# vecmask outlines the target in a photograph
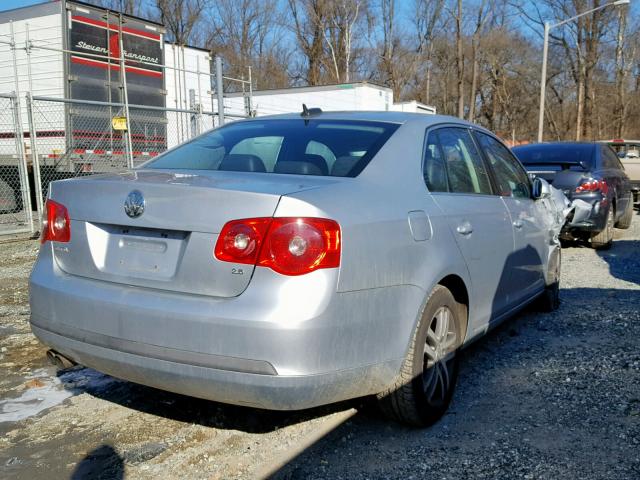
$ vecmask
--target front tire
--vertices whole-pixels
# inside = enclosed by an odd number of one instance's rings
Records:
[[[591,246],[596,249],[603,250],[611,249],[613,242],[615,218],[615,211],[612,204],[608,210],[604,229],[600,232],[593,236],[591,240]]]
[[[450,291],[439,284],[434,289],[427,301],[400,373],[395,383],[386,391],[378,395],[380,406],[385,415],[394,420],[411,426],[422,427],[432,425],[446,412],[452,397],[458,374],[458,348],[462,342],[462,325],[466,318],[466,307],[456,301]]]
[[[558,309],[560,305],[559,286],[559,281],[553,282],[553,284],[546,286],[544,292],[540,296],[537,303],[540,311],[547,312],[552,312]]]

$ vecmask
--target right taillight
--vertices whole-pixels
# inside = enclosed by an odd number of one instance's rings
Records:
[[[584,179],[581,184],[576,187],[575,191],[576,193],[595,192],[601,191],[605,195],[608,191],[608,186],[605,180]]]
[[[70,220],[67,208],[63,205],[50,199],[46,201],[45,208],[45,216],[43,220],[41,239],[41,243],[45,243],[47,241],[66,242],[70,242],[71,233]]]
[[[332,220],[319,218],[297,217],[287,217],[285,218],[257,218],[231,221],[224,226],[218,238],[214,251],[217,259],[234,263],[253,264],[269,268],[281,274],[292,276],[305,274],[321,268],[335,268],[340,266],[341,240],[339,224]]]

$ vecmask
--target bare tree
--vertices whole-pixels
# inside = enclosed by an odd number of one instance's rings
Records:
[[[108,9],[121,12],[128,15],[141,16],[145,13],[142,2],[134,0],[99,0],[98,3],[101,6]]]
[[[415,21],[418,40],[417,52],[423,56],[425,67],[425,81],[424,100],[428,105],[431,100],[431,88],[432,64],[434,48],[434,40],[436,36],[436,27],[440,22],[444,4],[444,0],[417,0],[415,6]]]
[[[271,88],[288,86],[289,74],[286,67],[289,56],[282,44],[283,31],[280,26],[283,21],[282,17],[277,11],[275,0],[266,0],[259,2],[248,0],[217,0],[211,7],[208,13],[210,19],[204,29],[206,33],[206,44],[209,49],[223,56],[228,74],[237,78],[248,78],[248,67],[252,66],[254,84],[258,88]]]
[[[492,12],[491,5],[486,0],[482,0],[478,7],[475,22],[475,28],[471,38],[471,60],[472,66],[468,118],[469,121],[474,121],[475,117],[475,110],[478,92],[479,51],[481,48],[481,44],[483,29],[489,19]]]
[[[293,29],[295,33],[298,46],[305,57],[307,62],[306,74],[304,78],[309,85],[316,85],[321,84],[323,64],[325,54],[324,49],[324,30],[327,19],[327,5],[325,0],[288,0],[290,10],[292,17]]]
[[[327,18],[327,22],[323,31],[324,38],[329,52],[328,59],[334,76],[334,80],[338,82],[349,82],[350,78],[353,49],[354,30],[359,19],[363,18],[361,15],[363,10],[368,6],[365,0],[327,0],[329,6]]]
[[[616,98],[614,111],[615,121],[615,137],[624,137],[626,119],[628,111],[628,101],[627,82],[633,64],[632,60],[637,46],[626,41],[627,35],[628,12],[628,8],[620,8],[618,11],[615,56],[615,72]]]
[[[462,29],[463,15],[462,0],[457,0],[457,8],[454,13],[456,41],[456,63],[457,85],[457,116],[460,118],[464,118],[464,63],[463,40],[463,33]]]
[[[208,0],[155,0],[155,6],[159,13],[159,19],[165,26],[167,30],[168,40],[176,43],[180,45],[190,44],[194,30],[197,25],[202,18],[203,12]]]

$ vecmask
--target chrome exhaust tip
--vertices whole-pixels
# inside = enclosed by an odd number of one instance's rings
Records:
[[[78,364],[74,361],[68,358],[52,349],[51,349],[46,352],[47,359],[50,363],[60,369],[65,369],[70,368]]]

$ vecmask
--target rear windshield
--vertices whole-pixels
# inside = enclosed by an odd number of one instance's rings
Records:
[[[589,170],[592,166],[595,153],[595,146],[591,144],[540,144],[523,146],[513,148],[513,151],[522,163],[527,167],[540,166],[549,167],[550,169],[559,168],[564,164],[571,162],[576,165],[571,165],[571,169],[581,169],[578,162],[582,162]]]
[[[378,122],[305,119],[271,119],[232,123],[207,133],[170,151],[147,164],[142,168],[170,169],[210,170],[348,177],[355,177],[360,173],[397,128],[397,124]]]

